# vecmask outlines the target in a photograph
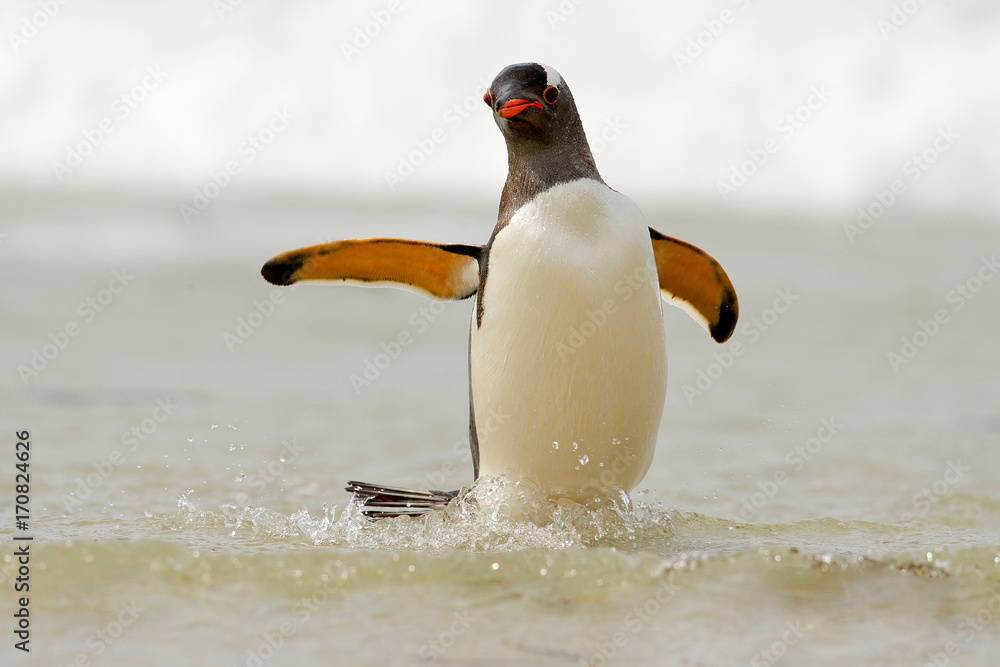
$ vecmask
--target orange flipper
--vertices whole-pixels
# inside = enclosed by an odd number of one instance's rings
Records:
[[[434,298],[449,300],[459,300],[475,295],[479,285],[479,261],[482,251],[480,246],[436,244],[402,239],[368,239],[341,241],[313,246],[287,252],[272,258],[261,268],[264,278],[275,285],[289,285],[300,281],[317,280],[356,282],[371,285],[385,284],[412,289]]]
[[[650,231],[661,291],[664,299],[686,311],[707,330],[713,339],[720,343],[724,342],[733,334],[738,318],[738,302],[735,290],[726,273],[715,259],[693,245],[665,236],[650,227]]]

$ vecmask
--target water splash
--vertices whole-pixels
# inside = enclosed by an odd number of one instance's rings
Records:
[[[363,515],[358,505],[349,502],[343,509],[325,504],[320,515],[314,515],[304,507],[288,515],[265,508],[224,505],[219,512],[198,509],[190,499],[191,490],[178,498],[179,517],[184,525],[199,524],[225,529],[230,536],[258,540],[292,540],[318,546],[336,546],[350,549],[495,552],[602,547],[631,551],[665,543],[674,534],[670,516],[657,504],[632,501],[627,494],[595,495],[584,504],[565,498],[550,498],[527,483],[509,484],[503,479],[483,479],[444,510],[416,518],[402,517],[372,521]]]

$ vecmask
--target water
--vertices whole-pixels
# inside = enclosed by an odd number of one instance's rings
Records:
[[[2,397],[4,446],[3,543],[10,545],[14,431],[31,430],[32,652],[13,651],[10,615],[3,626],[5,665],[301,664],[372,665],[784,664],[993,665],[1000,645],[1000,420],[999,281],[988,267],[1000,247],[996,228],[955,224],[921,228],[886,220],[849,243],[842,227],[744,223],[716,219],[652,218],[653,226],[706,248],[725,265],[741,297],[741,322],[731,342],[718,347],[680,310],[665,311],[671,379],[654,466],[632,499],[589,512],[566,501],[554,507],[530,502],[522,519],[458,508],[419,520],[367,521],[345,502],[347,479],[451,489],[471,482],[466,439],[468,301],[441,306],[402,291],[311,285],[275,290],[259,277],[260,264],[275,253],[332,236],[399,235],[431,239],[488,237],[490,213],[442,212],[220,208],[213,224],[181,227],[167,210],[49,207],[32,214],[8,213],[0,265],[5,356]],[[26,383],[18,371],[72,322],[79,331]],[[4,608],[12,609],[13,548],[3,548]],[[367,361],[382,367],[363,385]],[[408,331],[413,342],[392,347]],[[904,357],[904,336],[916,353]]]

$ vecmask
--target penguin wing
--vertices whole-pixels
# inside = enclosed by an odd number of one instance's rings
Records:
[[[712,338],[721,344],[733,334],[738,318],[738,302],[735,290],[725,271],[717,261],[699,248],[687,243],[664,235],[650,227],[650,232],[661,292],[666,301],[685,310],[708,331]]]
[[[323,280],[361,283],[367,285],[390,285],[414,290],[437,299],[458,300],[472,296],[479,288],[481,246],[435,244],[409,240],[379,238],[375,239],[337,241],[290,251],[274,257],[263,266],[261,273],[267,281],[277,285],[288,285],[305,280]]]

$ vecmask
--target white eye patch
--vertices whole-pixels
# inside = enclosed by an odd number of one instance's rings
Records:
[[[546,84],[548,86],[558,87],[562,81],[561,75],[552,67],[541,63],[535,63],[545,70],[547,79]]]

